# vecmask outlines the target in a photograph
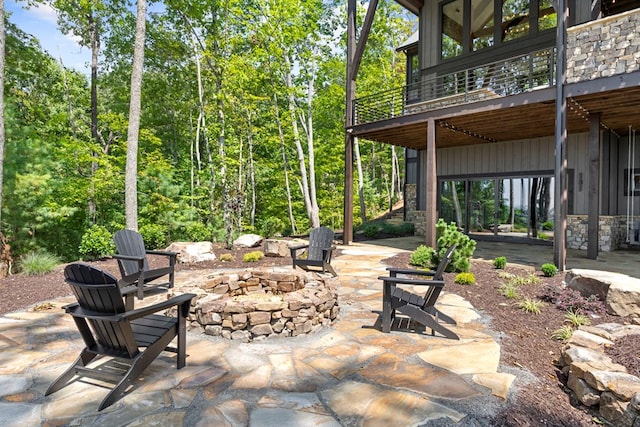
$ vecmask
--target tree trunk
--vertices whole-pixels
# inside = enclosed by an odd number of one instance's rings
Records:
[[[98,25],[92,11],[88,16],[91,48],[91,110],[91,133],[92,139],[96,145],[99,145],[98,126],[97,77],[98,75],[97,71],[100,46],[99,31]],[[95,150],[91,153],[94,158],[91,167],[91,183],[89,188],[88,203],[88,216],[91,223],[95,223],[96,212],[95,189],[93,181],[98,168],[98,164],[96,159],[97,155],[97,151]]]
[[[293,132],[294,143],[297,149],[299,166],[301,175],[301,187],[308,217],[310,222],[311,228],[315,228],[319,226],[319,218],[316,204],[315,210],[313,201],[312,203],[309,187],[309,183],[305,161],[305,156],[300,139],[300,133],[298,127],[295,108],[295,100],[294,89],[291,72],[291,63],[288,54],[285,52],[284,57],[286,66],[285,71],[285,84],[288,91],[288,97],[289,111]]]
[[[450,181],[449,184],[451,188],[452,198],[453,203],[456,216],[456,222],[459,228],[463,225],[463,219],[461,207],[459,200],[455,181]]]
[[[291,229],[292,234],[297,234],[295,219],[293,215],[292,201],[288,171],[288,165],[285,146],[285,141],[279,114],[277,95],[274,93],[275,118],[278,130],[279,137],[281,145],[285,183],[288,206],[288,213]]]
[[[127,148],[125,182],[125,211],[126,229],[138,230],[137,203],[137,167],[138,143],[141,109],[141,96],[144,55],[146,12],[146,0],[137,0],[137,15],[131,81],[129,120],[127,140]]]

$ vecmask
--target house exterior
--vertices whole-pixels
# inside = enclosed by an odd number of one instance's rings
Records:
[[[361,96],[355,93],[357,68],[371,21],[366,18],[357,41],[352,27],[348,64],[345,189],[349,184],[350,140],[357,137],[396,145],[406,148],[405,216],[425,238],[427,244],[435,245],[435,224],[438,218],[452,221],[476,239],[504,239],[553,244],[555,264],[564,269],[566,248],[584,249],[595,260],[599,251],[609,251],[637,244],[640,237],[640,141],[636,148],[636,131],[640,124],[640,0],[395,0],[418,17],[418,33],[399,48],[407,55],[407,85],[397,90]],[[345,190],[345,219],[353,196]]]

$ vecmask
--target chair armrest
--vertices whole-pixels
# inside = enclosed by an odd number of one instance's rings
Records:
[[[298,250],[306,248],[310,247],[309,246],[309,244],[304,244],[302,245],[290,246],[289,248],[291,251]]]
[[[125,320],[134,320],[165,309],[183,304],[190,301],[197,295],[188,293],[189,294],[182,294],[157,304],[117,314],[109,315],[84,309],[77,304],[72,304],[65,310],[74,317],[107,321],[118,322]]]
[[[180,253],[176,252],[167,251],[149,250],[145,250],[146,254],[157,255],[165,256],[175,258]]]
[[[436,271],[432,270],[427,270],[409,269],[405,268],[387,267],[386,270],[393,274],[391,275],[398,274],[414,275],[427,276],[434,276]]]
[[[395,285],[402,284],[410,285],[427,286],[440,288],[444,287],[445,283],[443,280],[433,280],[415,279],[400,277],[379,276],[378,279]]]
[[[112,257],[116,259],[119,259],[133,261],[144,262],[145,257],[140,256],[136,256],[117,254],[113,254]]]

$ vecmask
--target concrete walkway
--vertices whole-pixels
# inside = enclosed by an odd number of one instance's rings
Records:
[[[162,354],[128,392],[112,406],[99,413],[95,411],[107,389],[79,381],[50,396],[42,396],[47,387],[78,355],[82,342],[71,318],[59,309],[71,299],[56,300],[50,309],[15,312],[0,318],[0,426],[72,425],[129,426],[165,425],[170,426],[403,426],[426,425],[488,426],[490,417],[505,403],[515,376],[502,371],[499,365],[500,347],[475,310],[467,301],[453,294],[441,296],[440,309],[457,320],[459,326],[451,328],[462,338],[458,341],[407,331],[380,332],[377,324],[381,307],[381,284],[377,277],[385,273],[382,260],[403,250],[379,245],[352,244],[334,261],[340,283],[340,318],[332,326],[304,337],[271,339],[250,343],[242,343],[206,336],[194,330],[188,334],[187,367],[175,370],[175,359],[169,354]],[[176,283],[197,281],[204,271],[182,271],[177,276]]]

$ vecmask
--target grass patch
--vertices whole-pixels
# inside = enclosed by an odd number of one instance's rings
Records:
[[[32,276],[44,275],[52,271],[60,262],[58,258],[51,254],[44,252],[31,252],[21,257],[21,270],[26,274]]]

